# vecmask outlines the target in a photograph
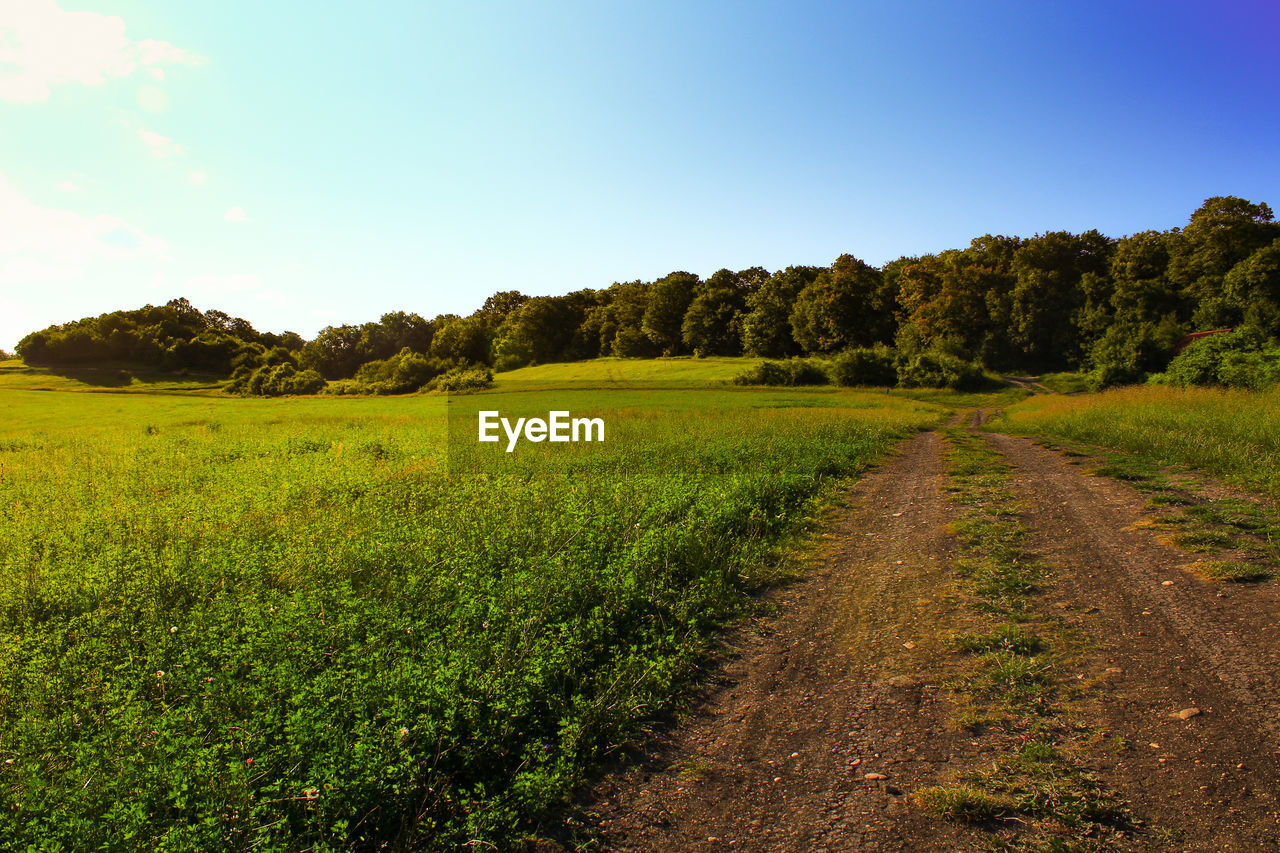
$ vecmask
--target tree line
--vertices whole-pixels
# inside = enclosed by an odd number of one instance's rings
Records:
[[[680,270],[651,282],[631,281],[554,296],[529,297],[515,290],[496,293],[470,316],[388,313],[376,322],[326,327],[310,342],[293,333],[258,333],[248,322],[214,311],[201,313],[184,300],[89,318],[32,333],[17,346],[27,363],[59,365],[113,362],[235,373],[245,382],[262,370],[309,372],[324,380],[349,380],[346,390],[410,390],[444,375],[481,367],[506,370],[527,365],[601,357],[833,355],[853,348],[888,346],[903,354],[937,353],[1004,371],[1093,370],[1101,385],[1132,381],[1165,367],[1177,342],[1189,332],[1223,327],[1248,328],[1257,340],[1280,337],[1280,226],[1268,205],[1225,195],[1206,200],[1183,228],[1141,232],[1115,240],[1093,229],[1077,234],[1059,230],[1024,238],[983,235],[964,248],[896,259],[877,268],[845,253],[827,267],[794,266],[772,273],[760,267],[718,271],[705,279]]]

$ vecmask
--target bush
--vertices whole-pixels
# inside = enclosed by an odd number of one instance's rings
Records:
[[[765,361],[755,367],[744,370],[734,376],[731,380],[731,384],[742,385],[788,385],[789,374],[779,362]]]
[[[1118,323],[1110,327],[1090,348],[1089,358],[1092,368],[1085,377],[1089,390],[1098,391],[1112,386],[1141,383],[1148,374],[1161,370],[1167,363],[1170,351],[1185,332],[1171,315],[1158,322],[1130,323]]]
[[[1115,386],[1136,384],[1143,379],[1143,372],[1123,363],[1115,362],[1107,362],[1096,367],[1086,374],[1086,385],[1088,390],[1097,392]]]
[[[731,383],[738,385],[807,386],[828,384],[829,379],[826,373],[815,363],[801,359],[791,359],[784,362],[766,361],[756,367],[745,370],[733,377]]]
[[[427,387],[432,390],[441,391],[449,393],[464,393],[492,387],[493,383],[493,372],[489,368],[480,366],[458,367],[434,379]]]
[[[830,366],[830,377],[836,384],[847,387],[856,386],[893,387],[898,383],[898,377],[895,354],[890,348],[881,345],[870,348],[853,348],[846,350],[835,357]]]
[[[367,387],[353,379],[330,380],[323,390],[323,394],[340,396],[349,395],[362,395],[372,393]]]
[[[1170,362],[1165,373],[1165,381],[1172,386],[1219,386],[1261,390],[1280,382],[1280,347],[1273,341],[1267,341],[1257,332],[1241,330],[1212,335],[1194,341]]]
[[[897,369],[899,385],[906,388],[919,387],[932,387],[966,391],[980,390],[989,383],[985,374],[979,366],[952,355],[935,352],[924,352],[900,360]]]
[[[318,373],[312,370],[299,371],[291,364],[285,363],[276,365],[264,365],[255,369],[243,366],[237,369],[223,390],[247,396],[281,396],[315,394],[325,387],[325,381]]]
[[[354,380],[361,390],[353,392],[379,395],[412,393],[428,384],[431,380],[457,366],[455,361],[428,357],[405,347],[396,354],[386,359],[372,361],[359,366]]]

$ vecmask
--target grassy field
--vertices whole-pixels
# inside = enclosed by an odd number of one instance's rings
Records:
[[[1149,387],[1136,387],[1083,396],[1036,396],[1006,410],[1004,417],[991,423],[993,429],[1070,439],[1136,453],[1159,464],[1179,463],[1203,470],[1280,500],[1280,390],[1265,392]]]
[[[503,375],[498,390],[468,397],[238,399],[196,394],[47,393],[0,384],[6,416],[0,429],[0,702],[0,836],[11,850],[241,850],[452,849],[465,842],[503,845],[536,832],[592,765],[675,701],[716,628],[750,605],[750,592],[777,577],[779,549],[804,526],[817,498],[913,431],[939,422],[946,407],[882,393],[725,387],[714,382],[740,368],[707,360],[673,367],[675,389],[635,389],[612,379],[636,365],[546,368],[543,376]],[[450,405],[502,409],[568,409],[606,418],[607,442],[597,445],[540,445],[463,470],[448,464]],[[634,370],[662,383],[661,370],[640,362]],[[567,391],[533,390],[547,382],[565,382]]]
[[[703,386],[727,382],[739,373],[762,362],[759,358],[712,357],[708,358],[677,357],[658,359],[601,358],[585,361],[540,365],[496,374],[497,385],[545,385],[559,388],[572,386],[609,387],[632,385],[648,387],[655,384],[667,386]]]
[[[81,367],[58,368],[32,367],[15,358],[0,361],[0,390],[159,392],[217,392],[226,381],[214,376],[189,375],[185,376],[157,371],[124,370],[123,368]]]

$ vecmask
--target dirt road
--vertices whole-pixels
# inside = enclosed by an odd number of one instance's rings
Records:
[[[954,724],[954,701],[946,686],[957,665],[944,640],[971,627],[975,618],[955,586],[952,573],[954,509],[941,490],[945,479],[939,434],[926,432],[854,487],[847,512],[830,528],[819,566],[803,580],[777,592],[777,615],[738,636],[738,651],[723,662],[723,685],[709,696],[701,712],[666,735],[640,764],[597,785],[588,810],[607,849],[622,851],[723,850],[941,850],[979,848],[1003,827],[949,822],[925,815],[911,793],[991,763],[990,745]],[[1190,556],[1160,541],[1155,531],[1131,527],[1144,516],[1143,498],[1121,483],[1090,476],[1058,455],[1015,437],[991,434],[989,441],[1015,469],[1035,550],[1052,569],[1043,604],[1076,628],[1081,641],[1071,660],[1083,689],[1072,710],[1096,736],[1089,769],[1128,802],[1140,822],[1125,849],[1274,851],[1280,843],[1280,584],[1214,585],[1183,570]]]

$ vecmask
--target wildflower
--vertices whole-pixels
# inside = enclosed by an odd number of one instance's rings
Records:
[[[177,632],[178,630],[177,626],[172,626],[169,630],[171,634]]]
[[[157,679],[161,679],[165,676],[165,672],[162,670],[157,670],[156,673],[156,677]]]
[[[313,801],[319,798],[319,790],[316,788],[309,788],[304,790],[304,796],[309,801]]]
[[[409,734],[409,729],[406,727],[401,727],[398,732],[400,740],[406,740]]]

